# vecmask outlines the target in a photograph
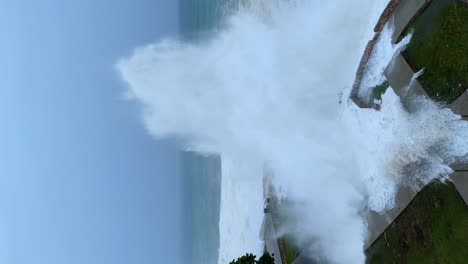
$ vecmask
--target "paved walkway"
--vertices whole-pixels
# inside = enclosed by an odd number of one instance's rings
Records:
[[[407,187],[403,187],[399,189],[395,202],[395,206],[384,214],[379,214],[373,211],[370,211],[367,217],[368,223],[369,236],[366,240],[365,244],[364,249],[367,249],[387,228],[400,214],[409,204],[416,196],[418,193],[424,186],[421,184],[417,190],[411,189]]]
[[[453,173],[450,177],[458,191],[467,205],[468,205],[468,170],[464,171],[457,171]]]
[[[468,164],[459,164],[461,163],[452,165],[452,168],[456,171],[451,176],[452,181],[465,202],[468,206]],[[468,120],[468,91],[464,91],[466,92],[463,94],[452,103],[450,107],[454,113],[461,115],[466,120]]]
[[[275,228],[273,224],[273,220],[271,214],[269,213],[265,213],[260,235],[263,240],[264,240],[266,248],[269,253],[274,255],[275,263],[276,264],[282,264],[282,262],[280,253],[277,241]]]
[[[450,107],[454,113],[458,114],[466,118],[467,116],[468,118],[468,91],[467,91],[464,93],[452,103]]]
[[[387,67],[384,73],[385,76],[390,85],[398,96],[399,96],[403,104],[409,111],[413,111],[414,106],[412,104],[414,98],[418,96],[423,96],[428,98],[427,94],[420,83],[417,80],[417,76],[405,60],[401,54],[398,54],[395,58]]]

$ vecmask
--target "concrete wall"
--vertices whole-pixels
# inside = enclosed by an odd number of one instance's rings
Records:
[[[368,42],[364,53],[361,58],[360,63],[357,70],[350,97],[356,105],[362,108],[370,108],[372,105],[371,98],[366,98],[360,95],[360,91],[362,79],[364,75],[368,61],[369,60],[376,42],[378,38],[379,34],[377,32],[372,40]]]

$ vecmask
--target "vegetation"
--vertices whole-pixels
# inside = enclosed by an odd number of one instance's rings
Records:
[[[371,264],[394,263],[412,263],[416,264],[445,263],[450,264],[467,263],[468,255],[467,247],[468,243],[468,208],[452,183],[434,182],[421,191],[396,220],[367,251],[368,259],[367,263]]]
[[[388,81],[384,81],[383,83],[375,87],[373,91],[375,100],[376,99],[382,99],[382,96],[385,92],[389,86],[389,85]]]
[[[283,250],[286,263],[287,264],[291,264],[300,254],[300,250],[296,245],[296,244],[293,239],[290,235],[286,235],[281,238],[281,242]]]
[[[240,257],[236,260],[231,261],[230,264],[274,264],[274,259],[266,250],[263,255],[257,260],[256,261],[256,256],[250,253],[247,254],[241,257]]]
[[[414,72],[425,67],[425,71],[420,80],[423,85],[430,96],[435,99],[442,102],[449,103],[453,101],[465,91],[468,87],[468,6],[459,3],[455,0],[433,0],[423,13],[417,17],[407,32],[413,32],[412,40],[404,53],[405,58],[413,68]]]

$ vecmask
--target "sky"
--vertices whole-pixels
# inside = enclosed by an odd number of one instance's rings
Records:
[[[154,140],[142,126],[138,104],[124,99],[125,86],[114,67],[118,59],[129,55],[134,48],[178,33],[177,1],[163,0],[0,0],[0,263],[17,264],[61,264],[177,263],[182,238],[181,227],[180,153],[173,142]]]

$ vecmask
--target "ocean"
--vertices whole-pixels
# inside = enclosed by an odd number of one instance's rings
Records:
[[[209,156],[203,155],[193,152],[184,152],[182,156],[182,171],[184,179],[184,229],[185,250],[187,259],[184,263],[203,264],[216,264],[218,261],[218,253],[220,236],[219,231],[221,188],[221,162],[219,156]]]
[[[185,40],[192,41],[201,41],[210,37],[223,19],[235,5],[237,1],[231,0],[180,0],[179,9],[179,20],[181,37]]]
[[[183,153],[182,158],[184,190],[184,244],[186,255],[186,259],[185,263],[196,264],[218,264],[220,241],[220,231],[219,227],[220,215],[221,187],[221,160],[219,156],[213,155],[205,155],[188,151]],[[187,42],[200,42],[208,38],[216,29],[225,14],[225,11],[231,1],[227,0],[181,0],[179,8],[180,12],[180,37]]]

